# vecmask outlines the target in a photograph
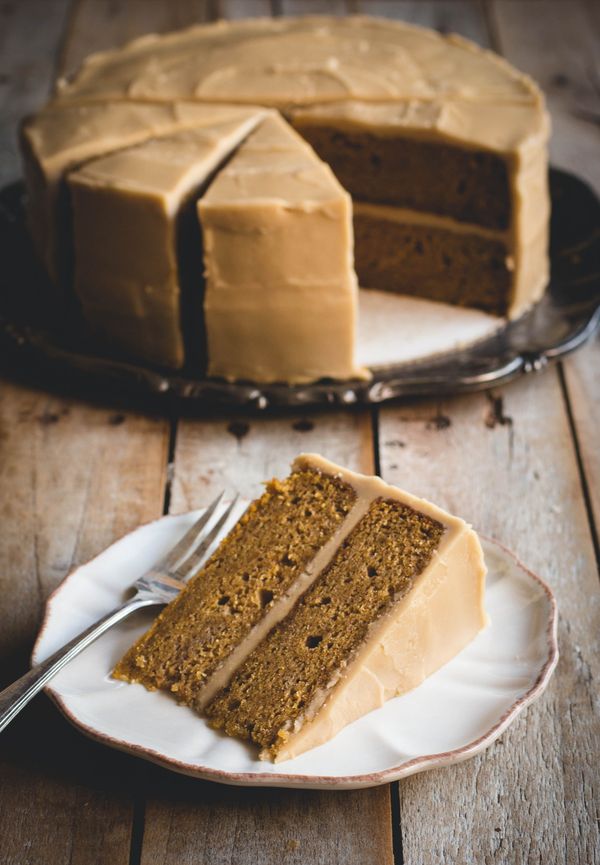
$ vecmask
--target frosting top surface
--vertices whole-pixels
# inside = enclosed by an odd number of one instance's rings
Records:
[[[363,16],[344,17],[310,16],[298,18],[257,19],[200,25],[179,32],[141,37],[118,49],[89,56],[72,80],[59,82],[60,100],[112,99],[192,99],[207,101],[257,102],[278,107],[342,99],[393,101],[403,99],[514,102],[534,103],[540,98],[537,86],[503,59],[455,35],[446,36],[410,24]]]
[[[167,195],[205,178],[214,168],[216,163],[227,154],[241,136],[249,131],[257,113],[249,109],[240,109],[238,118],[184,131],[171,135],[146,141],[137,145],[117,151],[92,161],[70,175],[70,179],[76,183],[149,194]]]
[[[273,201],[290,206],[302,206],[339,199],[346,194],[328,166],[318,158],[314,152],[280,115],[274,113],[269,115],[247,139],[211,185],[201,202],[201,207]]]
[[[206,127],[223,122],[247,117],[251,110],[249,106],[224,105],[208,105],[189,101],[159,102],[151,103],[132,101],[128,102],[68,103],[51,103],[24,125],[24,132],[39,158],[49,167],[55,162],[60,165],[69,157],[87,157],[90,147],[95,154],[104,144],[108,150],[114,144],[125,146],[150,137],[173,133],[181,129]],[[255,107],[254,112],[262,111]]]

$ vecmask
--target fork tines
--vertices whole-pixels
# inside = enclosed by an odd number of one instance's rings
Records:
[[[174,573],[178,579],[185,580],[190,577],[193,573],[199,569],[214,542],[221,538],[223,528],[229,519],[236,506],[239,499],[239,494],[236,494],[214,526],[203,536],[200,542],[193,551],[180,565]]]
[[[225,492],[221,492],[206,509],[198,519],[185,534],[177,544],[169,551],[164,558],[159,561],[155,567],[156,570],[165,570],[171,572],[175,570],[203,537],[203,531],[205,527],[209,522],[214,514]]]

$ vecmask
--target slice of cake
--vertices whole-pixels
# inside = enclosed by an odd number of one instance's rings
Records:
[[[65,182],[67,172],[92,159],[155,137],[238,117],[239,109],[232,105],[209,106],[183,101],[160,103],[130,101],[83,104],[67,104],[51,103],[35,116],[26,119],[22,124],[20,138],[27,192],[27,207],[30,226],[36,250],[56,286],[65,289],[70,276],[70,219],[68,193]]]
[[[328,740],[350,722],[416,686],[459,652],[487,623],[483,605],[485,569],[481,547],[474,531],[462,520],[375,477],[356,474],[315,455],[301,455],[295,462],[286,481],[272,481],[263,497],[254,503],[202,570],[118,664],[113,674],[118,678],[172,691],[180,701],[205,713],[214,727],[258,745],[262,759],[286,760]]]
[[[210,375],[261,382],[304,383],[324,377],[347,379],[365,374],[353,363],[357,309],[357,287],[353,264],[353,247],[350,198],[328,168],[278,114],[267,118],[249,137],[218,176],[198,205],[204,238],[204,260],[206,277],[205,314]]]
[[[548,279],[548,232],[549,198],[547,176],[547,145],[549,123],[542,96],[534,84],[529,84],[529,100],[494,104],[443,100],[390,103],[343,102],[291,110],[291,122],[329,165],[354,201],[355,259],[359,285],[474,307],[502,316],[516,317],[541,296]]]
[[[217,111],[211,124],[144,142],[89,162],[84,167],[71,173],[68,178],[72,201],[74,238],[74,289],[87,322],[103,339],[129,356],[166,367],[180,368],[184,361],[184,326],[191,328],[190,347],[198,352],[202,338],[202,273],[201,240],[195,204],[215,170],[264,115],[260,109],[237,108],[224,120]]]
[[[127,681],[140,682],[150,689],[161,688],[173,691],[181,701],[200,710],[228,680],[237,666],[294,604],[332,553],[337,542],[337,534],[355,505],[357,494],[353,486],[334,473],[321,471],[308,462],[296,464],[288,479],[270,481],[263,496],[252,504],[203,569],[189,583],[185,591],[163,611],[152,627],[118,664],[114,675]]]

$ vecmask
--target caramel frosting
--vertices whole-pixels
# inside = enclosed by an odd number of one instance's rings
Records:
[[[476,534],[467,523],[425,500],[387,484],[379,478],[363,476],[342,468],[315,454],[303,454],[296,459],[293,468],[309,467],[338,476],[357,491],[357,502],[346,520],[354,526],[372,501],[380,497],[399,501],[441,523],[445,531],[431,562],[417,579],[414,588],[381,619],[373,623],[365,643],[325,695],[320,694],[301,718],[278,753],[277,762],[290,759],[329,740],[348,724],[387,701],[414,688],[458,653],[484,628],[488,620],[484,609],[485,567],[481,546]],[[338,546],[346,535],[347,527],[342,525],[337,542]]]
[[[258,103],[278,107],[344,99],[397,101],[408,99],[513,102],[533,102],[537,92],[531,81],[501,58],[455,35],[446,36],[414,25],[363,16],[338,17],[308,17],[219,22],[164,35],[146,35],[119,49],[90,55],[72,80],[59,82],[58,96],[61,100],[194,99],[202,101],[230,101]]]
[[[217,106],[175,101],[171,103],[110,102],[91,104],[60,104],[52,103],[34,117],[26,120],[20,130],[28,195],[28,211],[31,230],[39,253],[52,277],[58,281],[61,268],[59,262],[61,240],[59,233],[66,230],[67,208],[60,195],[62,181],[68,171],[92,159],[147,140],[195,127],[199,128],[223,121],[234,120],[248,110],[231,105]]]
[[[56,287],[66,288],[70,277],[70,211],[64,176],[93,159],[151,140],[237,117],[243,105],[277,108],[300,130],[312,124],[375,135],[443,142],[469,150],[487,150],[505,159],[510,186],[510,225],[502,240],[514,279],[507,316],[515,318],[541,296],[548,279],[548,221],[547,145],[549,122],[540,88],[500,57],[464,39],[401,22],[362,16],[307,16],[215,22],[172,33],[141,37],[120,48],[89,56],[71,80],[60,80],[54,100],[22,128],[22,146],[29,202],[28,213],[35,245]],[[366,375],[352,360],[356,312],[356,287],[352,267],[352,231],[349,198],[330,173],[279,120],[266,123],[262,151],[245,149],[220,178],[199,211],[206,231],[208,289],[206,305],[211,375],[262,381],[306,382],[324,376],[342,379]],[[123,296],[125,307],[112,310],[121,343],[130,326],[141,327],[145,301],[128,290]],[[114,163],[115,183],[125,181],[132,162],[125,158]],[[179,193],[174,184],[171,205],[165,192],[157,190],[164,209],[176,210]],[[108,321],[110,292],[93,308]],[[409,219],[407,209],[393,215],[390,207],[386,219]],[[448,230],[474,232],[478,227],[454,224]],[[164,314],[174,322],[178,302]]]
[[[72,193],[75,260],[75,289],[84,314],[94,329],[123,351],[159,365],[177,367],[184,361],[180,280],[177,251],[180,214],[189,200],[199,194],[214,171],[264,115],[264,110],[239,107],[228,112],[229,119],[207,107],[203,126],[148,141],[94,160],[69,175],[69,185]],[[196,284],[188,287],[200,297],[201,287],[199,265]],[[198,265],[200,260],[198,228],[191,234],[198,246]],[[190,206],[188,219],[194,221],[194,209]],[[212,124],[207,122],[212,112]]]
[[[203,232],[206,287],[204,304],[210,375],[264,382],[280,381],[305,382],[325,376],[344,379],[366,374],[353,364],[357,308],[357,287],[354,273],[350,198],[327,167],[280,115],[273,114],[261,123],[216,178],[198,206]]]

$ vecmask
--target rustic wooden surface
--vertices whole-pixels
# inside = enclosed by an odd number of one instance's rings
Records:
[[[598,581],[600,501],[600,343],[596,342],[559,366],[493,393],[365,411],[270,418],[165,418],[53,395],[3,379],[0,385],[0,686],[24,671],[45,598],[67,571],[143,521],[202,505],[223,485],[252,496],[263,478],[285,472],[290,459],[301,450],[314,450],[350,466],[382,475],[464,515],[482,531],[508,544],[553,586],[559,601],[561,661],[549,689],[486,753],[457,767],[419,775],[387,787],[348,793],[234,789],[183,778],[87,741],[65,723],[45,697],[37,698],[0,740],[0,863],[6,865],[196,865],[200,863],[345,863],[349,865],[455,863],[600,863],[599,784],[600,587]],[[150,30],[162,31],[219,16],[368,11],[457,32],[499,51],[538,79],[547,92],[554,123],[552,156],[555,163],[579,173],[599,188],[600,14],[594,2],[407,0],[273,0],[5,0],[0,6],[0,184],[20,176],[14,132],[18,118],[42,104],[56,75],[71,71],[86,54]]]

